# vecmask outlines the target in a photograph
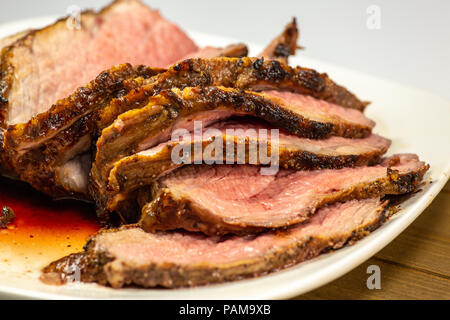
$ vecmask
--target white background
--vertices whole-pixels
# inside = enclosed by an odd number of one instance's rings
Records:
[[[263,44],[276,35],[293,16],[298,17],[301,33],[300,44],[307,48],[298,55],[305,55],[428,90],[450,100],[450,0],[413,1],[363,0],[359,1],[285,0],[258,1],[254,0],[191,0],[185,1],[165,0],[148,0],[144,1],[154,8],[159,8],[166,17],[179,24],[182,28],[232,37],[244,42],[249,41]],[[83,8],[98,8],[109,2],[108,0],[38,0],[0,0],[0,23],[26,18],[45,15],[65,15],[68,5],[77,5]],[[367,28],[367,8],[371,5],[378,5],[381,10],[381,30],[371,30]]]

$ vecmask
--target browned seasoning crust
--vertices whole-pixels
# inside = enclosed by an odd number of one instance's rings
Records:
[[[288,57],[295,54],[298,47],[297,43],[299,35],[299,31],[297,27],[297,23],[294,17],[293,20],[288,24],[286,26],[282,33],[273,40],[264,50],[264,51],[259,55],[268,59],[276,59],[284,63],[288,63]]]
[[[386,201],[379,209],[376,217],[365,225],[349,233],[339,234],[333,238],[312,237],[306,240],[293,243],[290,247],[274,248],[257,257],[230,264],[196,264],[187,266],[172,264],[154,264],[139,266],[125,266],[119,277],[114,277],[113,257],[106,252],[94,250],[95,246],[95,236],[86,244],[84,252],[73,254],[52,263],[43,269],[43,274],[41,278],[44,282],[55,284],[62,284],[68,280],[68,276],[73,275],[73,270],[80,269],[80,281],[85,282],[93,282],[118,288],[130,285],[135,285],[143,287],[153,287],[160,286],[169,288],[188,287],[218,283],[256,277],[287,268],[304,261],[315,257],[322,253],[335,250],[347,245],[351,245],[356,241],[368,235],[386,221],[390,214]],[[283,236],[284,231],[278,231],[279,236]],[[102,232],[115,232],[111,229]]]
[[[271,60],[246,57],[242,58],[230,58],[188,59],[171,67],[168,71],[149,79],[131,79],[129,86],[139,88],[118,99],[113,100],[110,105],[99,113],[99,118],[97,122],[98,134],[104,128],[108,126],[122,113],[132,109],[143,107],[148,104],[150,96],[157,94],[162,90],[174,88],[218,86],[257,91],[265,89],[270,89],[295,92],[307,95],[346,107],[363,110],[368,103],[361,101],[345,88],[336,84],[325,74],[321,74],[314,70],[300,67],[293,68],[276,60]]]

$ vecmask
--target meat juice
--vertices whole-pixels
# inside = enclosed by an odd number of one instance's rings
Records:
[[[71,201],[67,200],[55,201],[31,188],[27,185],[19,182],[0,179],[0,207],[9,206],[15,213],[15,219],[4,229],[0,229],[0,270],[10,271],[16,269],[18,273],[38,271],[47,264],[71,253],[81,251],[89,236],[96,232],[100,227],[95,218],[95,210],[93,205],[77,201]]]

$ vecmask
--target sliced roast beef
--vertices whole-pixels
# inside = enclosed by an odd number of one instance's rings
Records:
[[[346,109],[336,105],[304,95],[271,91],[263,93],[258,93],[222,87],[187,87],[182,90],[174,89],[160,92],[160,94],[149,98],[149,102],[145,107],[136,109],[120,114],[113,124],[103,130],[97,144],[96,162],[102,165],[112,159],[116,159],[127,155],[131,151],[137,151],[144,150],[168,139],[173,130],[179,128],[190,130],[194,120],[202,121],[204,125],[236,115],[251,115],[265,120],[276,126],[298,136],[315,139],[327,138],[333,135],[352,138],[361,138],[369,135],[375,123],[356,110]]]
[[[87,172],[84,168],[90,169],[90,164],[86,164],[84,153],[91,147],[90,138],[93,126],[89,121],[96,116],[92,113],[104,107],[113,99],[122,96],[130,91],[132,82],[128,82],[124,80],[137,78],[146,79],[165,71],[165,69],[142,66],[133,67],[129,64],[122,64],[114,67],[101,73],[96,79],[87,85],[79,88],[70,96],[60,100],[47,111],[39,114],[26,123],[9,126],[6,135],[5,149],[7,153],[5,160],[14,169],[14,173],[19,174],[21,179],[28,182],[39,190],[55,197],[72,197],[83,198],[87,197]],[[208,47],[197,51],[195,55],[225,55],[242,54],[246,49],[246,45],[238,44],[221,49]],[[65,163],[70,159],[71,163]],[[80,170],[69,170],[76,168]]]
[[[248,165],[234,166],[219,165],[213,166],[188,166],[177,170],[162,178],[145,191],[155,199],[142,207],[143,216],[141,223],[146,231],[181,229],[192,231],[201,231],[209,235],[231,233],[244,234],[272,228],[286,227],[307,220],[321,207],[334,202],[383,196],[387,194],[401,194],[415,191],[429,167],[415,155],[405,154],[385,159],[381,164],[371,167],[346,168],[338,170],[327,169],[311,171],[299,171],[281,170],[275,175],[262,175],[257,167]]]
[[[79,270],[80,280],[86,282],[95,282],[117,288],[129,285],[136,285],[144,287],[152,287],[161,286],[170,288],[203,285],[254,277],[285,268],[314,257],[324,252],[338,249],[365,236],[385,221],[389,213],[386,209],[386,204],[377,199],[371,199],[337,204],[322,209],[306,223],[297,225],[286,230],[267,232],[256,236],[232,237],[209,237],[198,234],[178,232],[169,232],[147,233],[135,227],[104,231],[91,238],[84,253],[74,254],[52,263],[44,269],[42,280],[48,283],[59,283],[74,280],[74,270]]]
[[[271,92],[267,93],[257,93],[221,87],[188,88],[182,90],[176,89],[160,92],[160,94],[149,98],[149,104],[145,107],[132,110],[121,114],[112,125],[104,129],[97,143],[97,150],[91,173],[91,195],[99,204],[99,208],[104,208],[106,204],[98,199],[105,199],[104,195],[108,177],[113,164],[123,157],[145,150],[169,139],[172,132],[177,129],[191,130],[195,121],[201,121],[205,127],[214,122],[238,115],[251,115],[267,121],[276,127],[281,128],[296,135],[311,138],[324,138],[334,135],[349,137],[363,137],[368,135],[375,123],[368,119],[358,110],[348,109],[320,100],[299,94]]]
[[[292,22],[287,25],[284,30],[283,33],[276,37],[263,51],[259,56],[269,59],[276,59],[282,62],[287,63],[288,61],[288,57],[295,54],[297,47],[298,49],[297,41],[299,36],[299,32],[297,26],[296,20],[297,19],[293,18]]]
[[[236,119],[217,123],[203,129],[200,135],[192,133],[160,144],[149,149],[121,159],[115,163],[109,175],[107,188],[109,200],[107,206],[108,210],[112,211],[116,210],[118,199],[127,199],[126,194],[151,183],[163,175],[181,166],[195,162],[206,163],[234,163],[260,165],[269,165],[277,171],[278,166],[285,169],[306,170],[329,168],[336,169],[341,168],[375,164],[390,146],[391,141],[375,134],[363,139],[347,139],[339,137],[333,137],[323,140],[312,140],[293,136],[282,130],[273,137],[271,133],[275,129],[268,124],[250,119]],[[193,156],[200,150],[200,158]],[[272,144],[272,138],[276,139]]]
[[[0,95],[2,102],[0,116],[2,127],[7,125],[26,122],[36,115],[49,109],[56,101],[69,95],[79,86],[89,82],[103,70],[119,63],[129,62],[135,65],[142,64],[154,67],[164,67],[197,50],[196,46],[190,38],[175,25],[163,18],[158,11],[152,10],[137,0],[117,0],[98,13],[87,11],[81,14],[80,29],[68,27],[68,19],[61,19],[54,24],[42,29],[33,31],[3,50],[1,61]]]

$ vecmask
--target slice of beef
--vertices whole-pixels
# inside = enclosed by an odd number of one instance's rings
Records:
[[[297,43],[299,35],[299,31],[297,27],[297,23],[294,17],[292,21],[287,25],[282,33],[273,40],[263,51],[259,56],[269,59],[276,59],[284,63],[288,63],[288,57],[295,54],[296,50],[298,47]]]
[[[271,132],[274,128],[267,124],[249,119],[239,119],[220,122],[204,128],[202,134],[198,137],[192,133],[177,140],[164,142],[154,147],[131,156],[125,157],[115,163],[109,175],[107,188],[108,192],[107,210],[112,211],[116,210],[121,199],[128,199],[127,194],[143,186],[148,185],[163,175],[183,165],[194,163],[195,148],[199,149],[201,153],[200,163],[234,163],[258,165],[270,165],[275,171],[278,166],[285,169],[308,170],[329,168],[333,169],[376,164],[392,142],[375,134],[363,139],[347,139],[339,137],[333,137],[323,140],[311,140],[290,135],[281,129],[273,144]],[[261,151],[269,159],[262,159],[258,155]],[[124,218],[130,214],[116,212]],[[175,157],[179,157],[178,161],[174,161]]]
[[[84,253],[73,254],[54,262],[45,268],[41,279],[47,283],[59,284],[75,279],[75,271],[79,271],[80,280],[84,282],[95,282],[117,288],[129,285],[135,285],[143,287],[154,287],[159,286],[171,288],[196,286],[255,277],[286,268],[315,257],[322,253],[338,249],[367,235],[385,221],[390,212],[386,208],[387,203],[376,199],[370,199],[337,204],[322,209],[306,223],[283,230],[263,233],[257,236],[209,237],[194,233],[172,232],[147,233],[135,227],[104,231],[91,238]]]
[[[237,166],[215,165],[217,166],[193,165],[179,169],[155,182],[146,192],[152,196],[154,200],[145,205],[142,210],[143,216],[140,223],[145,231],[181,229],[202,232],[209,235],[232,233],[243,234],[261,231],[265,229],[284,227],[306,221],[321,207],[328,204],[353,199],[361,199],[394,194],[393,195],[411,192],[417,188],[429,166],[419,160],[416,155],[404,154],[387,158],[379,165],[371,167],[346,168],[338,170],[293,171],[281,170],[275,175],[261,175],[258,167],[245,165]]]
[[[50,26],[30,32],[2,51],[1,63],[0,94],[1,98],[0,113],[0,127],[5,128],[7,124],[13,124],[26,122],[36,115],[47,110],[58,100],[68,96],[79,86],[89,82],[103,70],[119,63],[129,62],[135,65],[141,64],[156,67],[164,67],[197,50],[196,45],[186,34],[175,25],[163,18],[158,11],[152,10],[137,0],[117,0],[99,12],[87,11],[81,14],[80,29],[69,27],[70,18],[62,19]]]
[[[221,120],[237,115],[251,115],[267,121],[276,127],[281,128],[296,135],[311,138],[325,138],[335,134],[346,137],[364,137],[369,134],[375,123],[368,119],[358,110],[347,109],[324,101],[318,101],[311,97],[292,93],[279,93],[263,94],[220,87],[205,87],[203,88],[187,88],[183,90],[175,89],[163,91],[158,95],[148,98],[149,104],[145,107],[128,111],[120,115],[113,124],[103,130],[101,135],[96,144],[97,150],[91,173],[90,193],[97,202],[99,208],[105,208],[105,204],[99,199],[105,199],[104,195],[108,176],[113,165],[119,159],[147,149],[168,140],[173,131],[180,128],[190,131],[195,121],[202,121],[204,127],[216,121]]]
[[[129,64],[121,64],[103,72],[87,85],[79,88],[70,96],[56,102],[48,111],[38,114],[28,122],[9,126],[5,133],[4,154],[4,159],[20,179],[29,183],[38,190],[56,197],[65,197],[70,196],[84,199],[87,195],[87,176],[84,172],[80,177],[80,170],[67,170],[72,167],[82,169],[86,166],[78,166],[85,162],[83,156],[78,157],[88,151],[91,145],[90,133],[92,126],[88,123],[92,112],[108,104],[111,99],[119,97],[126,93],[129,89],[124,86],[124,80],[137,77],[148,78],[165,70],[163,69],[140,66],[133,67]],[[73,161],[67,165],[63,165],[71,160]],[[86,170],[90,169],[89,163]]]
[[[97,126],[99,134],[103,128],[107,127],[121,114],[129,110],[146,106],[149,102],[149,97],[159,93],[160,91],[174,88],[219,86],[256,91],[269,90],[287,91],[306,95],[351,109],[363,110],[368,103],[362,102],[346,89],[336,84],[325,74],[321,74],[314,70],[300,67],[293,68],[276,60],[268,60],[246,57],[238,58],[188,59],[171,67],[168,71],[148,80],[142,78],[130,80],[129,86],[139,88],[131,92],[122,98],[113,100],[109,106],[100,112]]]

